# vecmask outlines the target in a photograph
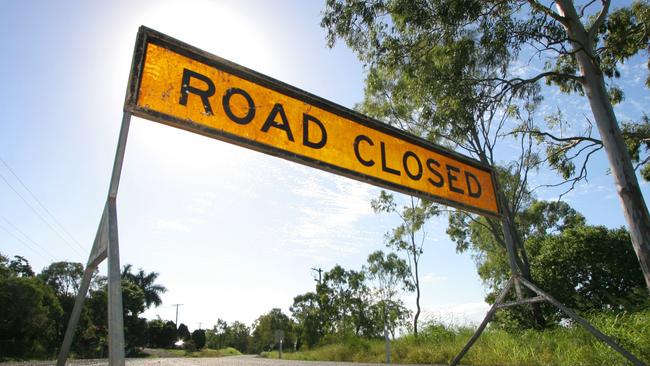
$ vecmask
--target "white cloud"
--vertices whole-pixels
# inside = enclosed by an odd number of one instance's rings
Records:
[[[428,273],[423,276],[422,277],[422,282],[428,284],[439,284],[447,281],[449,277],[445,276],[437,275],[433,273]]]
[[[528,60],[525,62],[520,59],[516,59],[512,64],[510,68],[510,73],[516,77],[527,78],[540,73],[544,71],[536,62],[529,62]]]
[[[175,219],[153,218],[148,221],[152,229],[162,231],[190,232],[189,226],[183,220]]]
[[[217,196],[214,192],[203,192],[202,194],[194,197],[191,201],[188,206],[189,211],[199,215],[206,215],[209,211],[214,209]]]
[[[322,261],[342,255],[348,255],[358,253],[362,247],[368,243],[368,233],[359,228],[358,222],[368,216],[374,215],[369,202],[376,194],[376,189],[365,184],[341,177],[322,172],[305,176],[301,174],[288,185],[292,194],[298,196],[300,217],[284,229],[288,242],[284,245],[290,245],[292,253]]]
[[[484,302],[470,302],[466,303],[460,303],[437,305],[423,310],[421,319],[425,322],[431,322],[440,323],[451,326],[456,326],[475,325],[479,323],[483,320],[489,309],[490,305]]]

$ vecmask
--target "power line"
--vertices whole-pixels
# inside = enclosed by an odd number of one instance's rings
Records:
[[[54,256],[44,247],[35,241],[25,233],[17,227],[4,216],[0,216],[5,222],[29,241],[34,245],[41,249],[44,252],[54,261]],[[10,233],[10,235],[14,236],[16,239],[16,236]],[[6,228],[5,231],[7,231]]]
[[[0,157],[0,160],[3,164],[16,179],[21,185],[31,196],[38,204],[52,219],[62,230],[70,238],[75,242],[80,249],[84,251],[86,250],[76,239],[73,235],[69,233],[66,229],[47,208],[38,198],[27,186],[14,171],[2,157]]]
[[[4,176],[0,172],[0,177],[11,189],[15,194],[19,196],[24,203],[53,231],[63,242],[77,254],[82,257],[82,261],[84,256],[75,248],[56,230],[54,228],[25,198],[12,186]]]
[[[44,259],[47,260],[47,258],[39,251],[35,249],[30,245],[10,231],[2,225],[0,223],[0,228],[16,239],[16,240],[22,244],[26,247],[33,251],[38,255]],[[54,261],[54,259],[51,260]]]

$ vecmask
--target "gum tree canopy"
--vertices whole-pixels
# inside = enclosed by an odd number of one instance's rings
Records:
[[[565,140],[569,145],[564,151],[585,141],[604,147],[629,229],[634,248],[644,274],[646,285],[650,291],[650,216],[639,186],[628,148],[632,148],[633,158],[638,161],[638,145],[646,143],[648,136],[623,136],[611,103],[621,100],[622,92],[607,83],[620,75],[617,67],[632,56],[649,49],[650,23],[650,6],[647,1],[637,1],[624,8],[611,9],[611,0],[526,0],[369,0],[327,0],[321,25],[327,29],[330,46],[339,38],[343,38],[369,69],[368,83],[380,84],[390,99],[400,96],[390,94],[399,87],[403,96],[390,112],[394,116],[411,117],[415,109],[418,118],[429,123],[428,131],[441,130],[431,122],[453,123],[462,117],[464,100],[460,90],[480,91],[482,103],[500,104],[536,89],[541,81],[557,86],[562,92],[586,95],[601,139],[579,136]],[[543,71],[523,78],[512,70],[514,62],[526,64],[532,58],[546,60]],[[548,162],[566,176],[575,173],[575,165],[564,156],[547,156]],[[455,115],[446,113],[446,120],[433,118],[443,107],[454,111]],[[439,88],[429,89],[418,78],[425,79]],[[425,137],[436,139],[442,136],[427,132]],[[411,77],[409,85],[404,85],[405,75]],[[448,98],[455,92],[455,99]]]

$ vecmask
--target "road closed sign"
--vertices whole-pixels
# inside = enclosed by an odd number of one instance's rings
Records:
[[[477,213],[494,216],[499,214],[491,168],[476,161],[311,94],[203,51],[145,27],[141,27],[137,38],[125,109],[135,115],[348,177]]]

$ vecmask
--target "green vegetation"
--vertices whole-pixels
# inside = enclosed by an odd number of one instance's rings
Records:
[[[417,337],[418,329],[418,322],[421,311],[420,300],[421,296],[419,270],[419,263],[421,255],[424,253],[423,247],[425,242],[426,232],[424,228],[425,223],[431,218],[440,214],[439,207],[431,202],[410,197],[410,205],[406,205],[400,209],[396,203],[394,197],[382,190],[380,196],[371,201],[371,206],[376,213],[386,213],[397,214],[400,218],[402,222],[398,227],[394,228],[391,232],[386,234],[387,244],[388,247],[402,253],[406,254],[409,263],[408,270],[411,284],[414,288],[416,295],[416,309],[413,318],[413,333]]]
[[[82,263],[56,262],[46,267],[38,274],[34,273],[27,259],[19,256],[10,259],[0,253],[0,345],[0,360],[54,359],[62,341],[83,273]],[[221,338],[221,342],[215,342],[215,331],[197,329],[192,332],[182,322],[177,328],[174,322],[160,319],[147,320],[140,316],[148,307],[162,305],[160,295],[166,291],[165,287],[156,283],[158,272],[147,273],[141,268],[134,272],[132,265],[124,265],[122,273],[122,284],[126,348],[128,357],[218,357],[236,355],[249,350],[250,328],[237,321],[230,326],[221,320],[221,327],[227,331]],[[94,275],[73,343],[71,358],[98,358],[107,356],[107,282],[105,277]],[[181,349],[174,345],[180,339],[185,340]]]
[[[342,39],[366,66],[366,90],[360,111],[430,141],[456,149],[493,167],[501,218],[485,217],[461,211],[450,212],[447,232],[459,252],[471,253],[487,291],[486,302],[493,303],[513,272],[518,273],[590,319],[598,327],[646,362],[650,361],[650,268],[641,269],[638,263],[650,263],[650,237],[641,235],[650,225],[650,217],[638,187],[632,160],[645,178],[650,180],[650,118],[618,124],[612,105],[622,100],[623,92],[614,82],[624,61],[647,49],[650,34],[650,2],[635,1],[625,8],[609,9],[610,1],[584,1],[577,8],[573,1],[555,1],[553,9],[539,1],[446,0],[434,1],[390,0],[326,0],[321,25],[327,30],[329,46]],[[313,290],[294,297],[290,316],[275,308],[260,316],[250,327],[237,321],[230,324],[220,319],[212,329],[190,331],[187,326],[160,319],[148,320],[139,317],[148,307],[160,305],[164,287],[156,284],[157,274],[125,266],[122,275],[126,343],[131,355],[146,347],[173,348],[177,339],[184,339],[183,349],[168,351],[179,356],[206,357],[231,352],[261,353],[276,350],[282,337],[287,358],[384,362],[384,340],[391,343],[394,363],[447,363],[463,347],[473,329],[417,324],[420,313],[418,264],[423,251],[426,224],[444,210],[428,201],[413,199],[401,208],[391,195],[384,192],[370,204],[376,212],[400,216],[401,223],[386,234],[386,246],[397,253],[374,252],[362,268],[347,269],[337,265],[324,272]],[[25,257],[0,257],[0,358],[51,358],[60,344],[84,268],[80,263],[57,262],[35,275]],[[502,310],[463,362],[475,365],[623,365],[622,358],[585,331],[572,325],[557,309],[545,303]],[[565,202],[538,201],[529,185],[530,175],[545,165],[557,171],[570,190],[587,176],[589,156],[605,148],[631,231],[588,225],[584,217]],[[106,279],[95,277],[72,349],[76,357],[106,356]],[[543,105],[543,81],[565,93],[587,94],[602,141],[592,135],[591,121],[567,121],[561,113],[549,115]],[[404,305],[398,295],[402,291],[416,291],[415,315]],[[532,54],[546,64],[526,64]],[[520,75],[522,66],[530,66],[530,74]]]
[[[208,348],[216,349],[233,348],[238,350],[241,352],[250,352],[251,341],[250,328],[243,323],[236,321],[230,324],[219,318],[215,326],[205,332],[206,340],[206,344]]]
[[[509,365],[543,366],[606,366],[629,365],[622,357],[576,325],[549,329],[542,332],[533,329],[514,331],[508,331],[501,329],[488,329],[465,357],[462,364],[478,366]],[[465,327],[459,328],[451,328],[435,324],[422,327],[418,337],[408,335],[392,341],[393,363],[437,364],[449,363],[457,354],[473,333],[474,329]],[[650,310],[633,314],[601,314],[588,317],[592,322],[646,362],[650,360]],[[382,363],[385,359],[384,341],[351,337],[338,343],[325,345],[311,350],[282,354],[285,359],[366,362]],[[265,357],[278,358],[278,352],[268,352],[261,354]]]
[[[496,196],[504,220],[489,220],[490,227],[496,237],[503,235],[514,248],[509,254],[513,267],[529,280],[534,276],[527,264],[527,254],[514,218],[520,207],[522,189],[527,189],[529,173],[542,166],[548,166],[560,175],[558,184],[570,190],[587,177],[590,158],[602,148],[607,155],[612,177],[619,188],[618,192],[632,237],[631,241],[645,276],[646,289],[650,291],[650,237],[645,234],[650,226],[650,217],[634,171],[649,163],[647,118],[628,122],[621,128],[612,105],[622,101],[624,93],[616,81],[621,75],[620,69],[628,59],[646,52],[649,38],[650,4],[647,0],[634,1],[624,7],[609,1],[536,1],[446,0],[435,1],[381,0],[362,2],[351,0],[326,0],[321,25],[327,32],[329,47],[341,39],[366,66],[365,99],[358,107],[363,112],[428,140],[449,146],[494,167],[500,166],[516,179],[511,187],[497,173],[496,186],[503,188]],[[543,106],[545,92],[557,91],[586,96],[593,116],[572,113],[569,120],[560,114],[550,114],[544,110],[565,109],[552,101]],[[543,329],[545,321],[537,308],[533,307],[536,326]],[[504,144],[516,144],[517,150],[502,149]]]
[[[235,349],[231,347],[226,347],[228,348],[218,349],[204,348],[197,350],[192,351],[188,350],[178,349],[150,349],[146,350],[148,355],[151,357],[187,357],[196,358],[217,357],[221,357],[241,355],[242,353]]]
[[[321,24],[328,34],[329,45],[342,40],[367,67],[365,97],[358,110],[428,140],[472,156],[495,169],[496,198],[503,213],[498,219],[458,211],[450,213],[448,232],[458,251],[472,254],[487,291],[486,301],[491,304],[514,272],[544,288],[557,299],[584,314],[642,314],[650,308],[650,269],[638,266],[650,262],[650,238],[638,235],[637,227],[647,227],[650,220],[640,194],[628,153],[640,167],[647,163],[647,118],[623,126],[626,149],[611,104],[621,100],[622,92],[614,82],[624,61],[647,48],[650,3],[638,0],[622,9],[609,9],[610,2],[555,2],[552,8],[538,1],[511,2],[466,0],[417,1],[399,0],[356,1],[348,0],[327,0]],[[633,237],[626,230],[587,225],[585,218],[565,203],[538,201],[528,184],[534,171],[545,165],[557,171],[569,191],[587,175],[589,156],[604,147],[608,152],[613,176],[626,195],[621,196]],[[565,317],[549,304],[536,304],[499,311],[490,332],[510,331],[516,341],[522,332],[542,331],[540,338],[564,328]],[[602,141],[583,128],[582,120],[572,121],[543,111],[543,80],[567,93],[588,94]],[[411,203],[412,216],[407,216],[409,205],[398,211],[389,194],[382,193],[373,206],[376,212],[401,213],[403,224],[387,234],[387,245],[392,248],[397,237],[403,248],[416,248],[411,243],[414,232],[407,225],[415,219],[416,209],[427,210],[428,202]],[[517,73],[521,65],[532,66],[522,75]],[[537,57],[545,62],[530,62]],[[548,125],[537,127],[542,120]]]
[[[192,340],[197,349],[200,350],[204,348],[206,344],[206,337],[205,330],[199,329],[192,331],[191,338]]]
[[[139,317],[146,308],[161,302],[147,292],[160,293],[165,288],[155,283],[157,273],[131,273],[130,266],[125,267],[122,283],[126,339],[129,357],[156,355],[160,357],[217,357],[236,354],[278,351],[280,337],[288,358],[381,362],[385,360],[385,342],[391,345],[393,362],[420,363],[447,362],[460,351],[472,333],[472,329],[425,325],[417,335],[412,329],[412,314],[402,303],[400,293],[414,290],[408,262],[393,253],[375,251],[369,255],[366,265],[357,270],[336,266],[324,272],[314,291],[295,296],[290,316],[276,308],[258,317],[250,327],[238,321],[230,323],[220,319],[212,329],[191,331],[186,325],[160,319],[147,320]],[[537,201],[529,194],[515,217],[523,239],[534,281],[566,304],[592,320],[595,325],[641,359],[650,359],[650,297],[645,290],[643,278],[630,245],[628,231],[587,225],[583,216],[565,203]],[[0,359],[54,358],[60,344],[83,270],[80,263],[55,262],[36,275],[24,257],[0,258]],[[543,303],[538,309],[545,319],[544,328],[538,329],[526,306],[500,310],[490,327],[463,362],[476,365],[573,365],[624,364],[619,356],[582,329],[574,327],[552,306]],[[498,242],[482,219],[464,223],[451,220],[450,232],[460,251],[468,250],[476,254],[478,272],[488,286],[487,302],[494,302],[493,295],[509,276],[509,266]],[[95,276],[73,345],[74,358],[106,356],[106,279]],[[143,351],[143,347],[171,349],[162,353]],[[178,339],[185,340],[181,349],[173,349]]]
[[[359,270],[346,269],[337,265],[323,274],[314,291],[296,296],[289,316],[276,308],[260,316],[250,327],[238,321],[230,323],[220,319],[212,329],[191,331],[186,325],[160,319],[149,320],[139,317],[148,305],[156,305],[155,297],[145,295],[147,290],[165,288],[152,281],[139,280],[156,278],[141,271],[130,280],[129,267],[125,268],[122,285],[127,346],[131,357],[150,355],[161,357],[217,357],[237,354],[277,351],[281,336],[287,358],[381,362],[385,360],[385,341],[390,342],[393,362],[416,363],[447,362],[458,353],[474,330],[467,328],[448,328],[438,325],[425,325],[416,336],[411,327],[412,313],[404,307],[399,296],[403,291],[414,291],[407,262],[394,253],[374,251]],[[591,320],[599,328],[641,359],[650,360],[650,300],[625,230],[587,225],[583,216],[564,203],[535,201],[530,195],[517,217],[535,282]],[[34,274],[26,258],[0,256],[0,350],[2,359],[54,358],[62,337],[82,272],[81,264],[60,262],[48,266],[39,274]],[[545,304],[539,308],[546,321],[542,330],[536,329],[527,307],[500,310],[487,331],[462,362],[475,365],[624,365],[620,356],[580,328],[574,327],[552,307]],[[476,258],[479,273],[491,291],[485,300],[493,302],[492,295],[508,276],[509,267],[498,243],[486,227],[477,222],[456,226],[452,236],[460,248],[482,254]],[[106,356],[106,280],[97,276],[93,281],[73,345],[74,358]],[[173,349],[177,339],[184,339],[183,349]],[[167,349],[163,352],[142,351],[144,347]],[[275,353],[263,353],[272,358]]]
[[[0,253],[0,338],[0,360],[11,359],[51,359],[55,357],[64,335],[83,273],[82,263],[62,262],[55,262],[46,267],[38,274],[34,273],[27,259],[19,256],[9,259]],[[150,306],[161,304],[159,294],[165,291],[165,287],[155,284],[158,274],[154,272],[147,273],[140,269],[135,275],[131,271],[131,265],[126,265],[122,274],[125,335],[128,356],[139,356],[140,348],[148,345],[157,346],[159,342],[169,347],[177,339],[175,326],[156,320],[148,322],[139,316]],[[71,351],[71,356],[78,358],[93,358],[105,356],[107,352],[107,287],[106,278],[95,275],[93,279],[79,323]]]
[[[243,354],[236,349],[230,347],[226,347],[228,348],[214,350],[214,349],[204,348],[194,352],[187,352],[185,356],[192,357],[217,357],[234,356]]]
[[[587,225],[584,216],[563,202],[536,201],[530,192],[526,193],[519,212],[515,216],[518,229],[522,233],[523,247],[526,251],[528,264],[535,282],[562,303],[576,310],[587,312],[607,310],[632,311],[647,309],[650,302],[650,295],[645,288],[643,276],[630,243],[629,235],[624,228],[610,229],[600,226]],[[488,288],[487,302],[492,303],[510,277],[510,268],[499,237],[494,237],[487,218],[471,219],[460,213],[451,215],[447,232],[456,244],[458,252],[469,252],[474,254],[478,273]],[[515,330],[539,326],[531,317],[529,307],[514,307],[499,313],[496,321]],[[538,309],[546,324],[552,326],[562,321],[563,315],[555,307],[544,304]]]
[[[414,290],[407,264],[394,253],[385,254],[380,250],[369,255],[367,265],[359,270],[346,269],[338,265],[323,273],[322,280],[317,283],[315,292],[309,292],[296,296],[290,309],[294,317],[291,335],[296,335],[295,344],[298,349],[305,347],[313,347],[328,339],[339,337],[356,336],[370,339],[381,337],[387,333],[394,336],[398,329],[407,327],[410,322],[411,313],[396,295],[402,290]],[[277,345],[272,343],[267,347],[256,348],[257,352],[268,351]],[[286,346],[292,344],[285,341]]]

